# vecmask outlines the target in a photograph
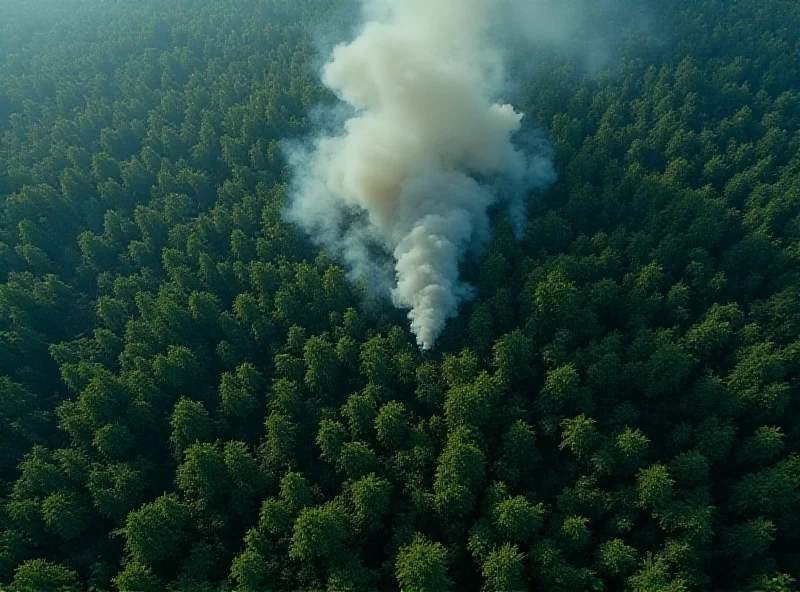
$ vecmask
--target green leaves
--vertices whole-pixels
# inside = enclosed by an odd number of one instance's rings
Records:
[[[730,507],[733,511],[741,513],[748,511],[758,512],[768,518],[775,518],[776,524],[783,528],[791,528],[793,524],[800,523],[800,518],[795,511],[796,505],[800,500],[800,456],[794,454],[772,466],[746,476],[734,486],[730,502]]]
[[[444,406],[445,415],[451,430],[462,428],[479,429],[492,421],[492,412],[499,401],[501,388],[497,379],[484,372],[479,375],[475,380],[461,383],[451,388],[447,393]]]
[[[357,441],[344,444],[339,454],[337,463],[337,467],[345,473],[350,479],[356,479],[379,470],[380,466],[379,460],[373,450],[364,442]]]
[[[602,570],[612,576],[625,576],[630,575],[637,563],[637,553],[636,549],[628,545],[620,539],[612,539],[600,545],[598,554],[600,565]]]
[[[343,447],[348,438],[348,434],[346,428],[340,423],[330,419],[323,419],[320,423],[318,434],[317,432],[316,442],[321,452],[322,457],[330,462],[335,462],[339,457]]]
[[[126,548],[133,560],[149,567],[156,567],[166,560],[179,554],[183,545],[189,541],[189,514],[187,509],[175,495],[162,495],[153,502],[145,505],[129,514],[122,532],[126,539]]]
[[[782,359],[774,349],[773,344],[764,343],[753,346],[744,352],[743,356],[730,375],[728,383],[745,409],[757,419],[769,421],[774,418],[779,417],[789,402],[789,394],[788,385],[783,382],[786,371]]]
[[[387,480],[377,478],[373,473],[356,481],[350,485],[350,496],[356,522],[364,530],[375,530],[380,528],[383,519],[389,509],[392,486]]]
[[[146,476],[143,471],[132,465],[123,463],[96,467],[91,471],[87,484],[87,488],[90,492],[93,504],[99,513],[112,519],[118,524],[122,524],[129,512],[140,505],[143,500],[143,495],[147,485]]]
[[[524,582],[524,554],[519,551],[515,545],[506,544],[489,554],[482,567],[482,573],[485,579],[484,589],[488,592],[523,592],[528,589]]]
[[[562,436],[561,449],[568,449],[578,458],[585,459],[594,451],[599,442],[599,435],[596,428],[596,420],[583,415],[574,418],[565,420],[562,424],[563,431]]]
[[[522,420],[517,420],[507,430],[502,439],[502,456],[498,462],[497,473],[500,478],[510,483],[515,484],[526,477],[531,477],[533,468],[540,460],[540,456],[536,448],[536,439],[534,429]]]
[[[281,479],[280,486],[280,496],[282,501],[284,501],[293,512],[297,512],[312,505],[313,501],[312,496],[312,492],[306,479],[300,473],[288,473]]]
[[[737,456],[737,461],[743,463],[766,463],[778,457],[785,447],[784,435],[779,427],[769,426],[762,426],[757,428],[753,435],[747,438],[741,443]]]
[[[591,533],[588,527],[589,523],[589,519],[582,516],[569,516],[564,521],[561,528],[561,536],[567,541],[569,546],[573,548],[578,549],[586,546],[591,538]]]
[[[62,566],[39,559],[25,561],[15,570],[14,579],[9,588],[10,592],[77,592],[81,589],[78,577],[76,573]]]
[[[153,367],[156,378],[170,387],[176,389],[190,389],[192,385],[201,382],[203,377],[200,365],[191,350],[185,347],[170,346],[166,355],[158,355],[153,362]]]
[[[181,458],[186,448],[191,444],[210,440],[215,428],[214,424],[202,402],[183,398],[176,403],[170,421],[171,431],[170,442],[177,457]]]
[[[342,414],[347,420],[349,424],[351,432],[354,437],[365,436],[371,434],[377,412],[376,389],[367,388],[363,392],[351,394],[340,410]]]
[[[557,368],[549,372],[546,377],[545,384],[539,396],[538,403],[544,410],[548,411],[557,412],[576,399],[579,393],[580,378],[574,367],[570,365],[565,365]]]
[[[68,541],[76,538],[82,534],[88,527],[89,510],[83,501],[74,493],[55,493],[46,497],[42,502],[42,515],[47,528],[58,535],[63,539]]]
[[[493,364],[497,369],[502,381],[510,385],[520,384],[530,377],[531,371],[531,365],[534,359],[534,349],[529,339],[519,329],[504,336],[495,343],[493,349]]]
[[[187,498],[203,505],[214,507],[221,503],[227,491],[228,479],[224,458],[216,445],[208,444],[194,444],[186,450],[183,461],[177,470],[177,483],[179,488],[186,493]]]
[[[156,592],[160,589],[163,589],[163,583],[153,573],[149,568],[139,563],[133,562],[125,566],[125,569],[114,578],[114,582],[121,592]]]
[[[234,373],[227,373],[223,374],[219,389],[221,401],[221,408],[226,415],[235,418],[243,418],[251,415],[256,412],[259,404],[258,399],[259,390],[261,386],[262,377],[253,364],[245,363],[238,367]]]
[[[305,381],[307,386],[313,391],[324,395],[331,393],[337,383],[338,369],[338,359],[334,347],[326,341],[316,337],[312,337],[305,344],[303,349],[306,368]]]
[[[391,450],[395,450],[401,448],[407,442],[410,431],[404,405],[395,401],[391,401],[385,405],[379,410],[375,420],[375,429],[378,440],[385,446]]]
[[[726,529],[722,535],[724,540],[723,550],[726,555],[731,555],[737,560],[747,560],[765,553],[775,539],[775,525],[770,521],[763,518],[756,518],[739,524],[734,525]]]
[[[539,530],[542,524],[545,510],[544,503],[533,504],[522,496],[516,496],[502,501],[495,505],[492,511],[492,516],[496,527],[500,535],[506,540],[516,543],[526,543],[533,534]]]
[[[295,523],[291,541],[290,556],[303,560],[310,560],[317,557],[327,558],[331,560],[344,551],[344,547],[350,535],[347,523],[347,516],[343,508],[336,504],[330,502],[320,506],[302,509]]]
[[[655,464],[647,468],[640,470],[637,477],[638,504],[645,509],[656,510],[661,508],[672,498],[674,481],[670,476],[666,467],[660,464]]]
[[[396,577],[402,592],[423,592],[433,590],[444,592],[453,589],[453,583],[448,575],[447,566],[448,553],[441,543],[430,541],[421,535],[417,534],[411,543],[401,548],[398,554],[395,566]]]
[[[615,448],[621,464],[627,469],[636,469],[646,457],[650,441],[640,430],[627,427],[616,439],[615,444]]]
[[[185,496],[186,502],[196,513],[211,515],[216,512],[227,510],[233,513],[246,516],[254,507],[254,501],[263,491],[266,479],[255,459],[243,442],[231,441],[224,444],[193,444],[186,450],[183,461],[177,469],[176,483]]]
[[[485,459],[479,448],[471,442],[467,432],[460,430],[449,437],[443,453],[440,457],[434,481],[434,502],[438,511],[445,517],[462,517],[471,511],[478,494],[478,488],[483,482],[485,474]]]

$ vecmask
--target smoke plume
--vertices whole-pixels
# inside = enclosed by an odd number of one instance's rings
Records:
[[[456,315],[460,304],[472,296],[473,288],[459,279],[459,265],[470,250],[486,244],[489,234],[488,207],[503,200],[517,229],[523,228],[526,191],[553,181],[554,173],[548,158],[519,150],[512,141],[521,128],[522,114],[498,101],[504,78],[500,47],[489,40],[489,26],[500,4],[512,4],[506,0],[364,0],[366,23],[352,42],[336,46],[322,71],[322,80],[350,109],[339,131],[318,136],[309,145],[291,150],[289,156],[294,172],[293,200],[287,214],[327,249],[347,262],[352,275],[375,287],[386,286],[396,307],[408,309],[411,327],[422,349],[431,348],[448,319]],[[387,255],[392,259],[393,272],[386,274]]]

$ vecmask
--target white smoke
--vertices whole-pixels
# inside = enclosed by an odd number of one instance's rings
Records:
[[[373,285],[387,283],[395,306],[410,309],[411,327],[422,349],[431,348],[448,319],[456,315],[460,304],[471,296],[472,288],[459,279],[459,264],[472,246],[485,244],[489,234],[488,207],[504,198],[517,229],[523,228],[526,190],[552,182],[554,175],[549,159],[517,150],[511,140],[521,127],[522,116],[511,105],[496,103],[504,77],[499,49],[488,41],[487,29],[499,4],[497,0],[365,0],[367,23],[353,42],[337,46],[323,69],[322,81],[354,110],[340,132],[316,138],[308,148],[292,150],[289,158],[295,174],[293,200],[287,216],[305,228],[317,241],[346,261],[355,277],[368,278]],[[387,278],[379,252],[394,256],[394,278]]]

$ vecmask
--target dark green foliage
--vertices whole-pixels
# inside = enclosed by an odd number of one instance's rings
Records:
[[[128,515],[124,529],[127,549],[132,559],[146,566],[156,566],[181,553],[181,547],[189,541],[189,518],[188,509],[173,495],[164,495]]]
[[[412,542],[399,550],[396,563],[396,573],[397,581],[404,592],[420,592],[428,590],[434,590],[446,592],[452,588],[454,582],[448,577],[447,564],[447,551],[441,543],[429,541],[421,535],[416,535]]]
[[[477,290],[431,352],[416,351],[402,314],[349,281],[346,270],[282,217],[291,189],[283,143],[313,133],[314,108],[334,99],[316,78],[319,25],[334,42],[346,36],[353,17],[340,0],[140,0],[0,0],[0,589],[12,592],[288,592],[298,590],[441,592],[450,591],[790,592],[800,578],[800,41],[800,7],[781,0],[621,2],[610,18],[602,3],[581,3],[588,22],[609,22],[602,48],[588,56],[580,38],[556,50],[538,44],[509,51],[513,102],[551,143],[558,182],[529,199],[530,218],[519,241],[500,214],[493,219],[493,238],[462,271]]]
[[[344,550],[344,545],[348,537],[347,517],[343,509],[332,502],[324,505],[312,508],[306,508],[301,511],[294,525],[290,551],[290,556],[303,560],[308,560],[318,557],[333,559]]]
[[[491,552],[485,561],[482,568],[482,574],[486,582],[484,589],[488,592],[523,592],[527,587],[524,582],[524,555],[517,549],[516,545],[506,544]]]
[[[9,589],[13,592],[76,592],[80,590],[78,577],[76,573],[62,567],[43,560],[28,560],[17,568]]]

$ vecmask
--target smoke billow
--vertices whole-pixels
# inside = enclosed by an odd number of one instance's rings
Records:
[[[295,174],[292,203],[287,214],[330,251],[344,259],[354,277],[367,278],[370,285],[387,286],[395,305],[409,310],[410,325],[421,347],[429,349],[461,303],[472,296],[472,287],[459,279],[459,266],[471,248],[486,244],[489,234],[488,207],[504,200],[517,227],[522,228],[526,191],[553,181],[554,173],[548,157],[519,150],[512,141],[521,128],[522,114],[495,99],[502,91],[503,72],[500,48],[490,42],[488,32],[498,0],[368,0],[364,5],[367,22],[353,42],[336,46],[322,71],[322,80],[352,110],[338,133],[323,134],[306,147],[290,150],[289,158]],[[387,275],[385,265],[387,255],[392,257],[394,271]]]
[[[535,72],[539,63],[554,59],[561,63],[570,62],[584,74],[593,75],[615,64],[618,53],[630,39],[637,37],[646,41],[646,45],[652,45],[658,41],[654,35],[661,34],[654,25],[649,3],[632,0],[528,0],[517,2],[513,0],[497,0],[515,3],[513,11],[502,11],[495,24],[498,30],[503,32],[506,38],[511,38],[525,56],[536,55],[538,59],[534,61],[528,60],[527,70]]]

